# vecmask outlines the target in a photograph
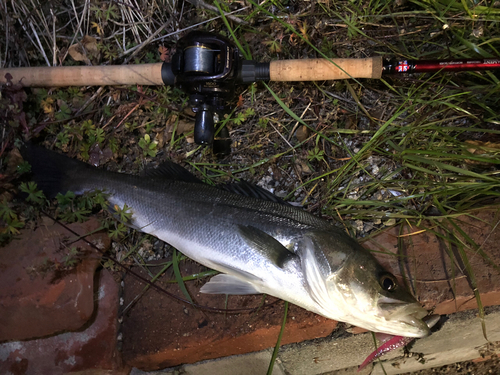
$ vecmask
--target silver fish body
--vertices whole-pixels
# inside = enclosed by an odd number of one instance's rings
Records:
[[[422,337],[429,334],[429,329],[422,319],[427,313],[410,294],[399,285],[393,276],[381,268],[371,254],[350,237],[331,223],[314,216],[298,208],[264,199],[245,196],[197,182],[194,176],[178,179],[172,178],[179,170],[174,167],[174,172],[159,172],[144,176],[135,176],[105,171],[41,148],[30,146],[28,158],[40,188],[50,196],[58,192],[72,191],[77,194],[98,189],[109,194],[109,204],[122,208],[126,204],[132,211],[131,225],[170,244],[190,258],[222,273],[215,276],[200,289],[203,293],[244,294],[265,293],[283,299],[328,318],[349,323],[373,331],[412,337]]]

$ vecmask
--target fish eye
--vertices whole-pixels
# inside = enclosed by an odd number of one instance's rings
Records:
[[[397,287],[398,286],[397,281],[394,276],[388,273],[384,273],[380,278],[379,282],[382,288],[387,291],[394,291]]]

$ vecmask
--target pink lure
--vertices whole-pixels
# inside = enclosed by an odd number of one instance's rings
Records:
[[[412,337],[394,336],[387,341],[368,356],[358,368],[358,372],[360,371],[379,357],[386,353],[396,349],[402,346],[406,345],[415,339]]]
[[[416,339],[412,337],[396,336],[392,336],[388,335],[383,341],[385,342],[368,356],[358,368],[358,372],[360,371],[375,360],[386,353],[406,345]],[[427,324],[430,329],[439,321],[440,315],[432,315],[423,319]],[[387,337],[391,337],[388,340]]]

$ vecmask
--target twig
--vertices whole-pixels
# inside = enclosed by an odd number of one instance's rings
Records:
[[[55,26],[56,22],[56,18],[53,12],[52,8],[50,8],[50,12],[52,17],[53,25],[53,33],[52,37],[53,45],[53,66],[57,66],[56,49],[57,51],[56,42],[56,30]]]
[[[77,30],[75,30],[74,35],[69,45],[73,45],[76,38],[78,34],[78,31],[80,31],[81,35],[85,35],[81,29],[81,25],[85,17],[84,16],[87,11],[87,9],[88,1],[85,1],[84,8],[83,10],[81,19],[78,21]],[[67,56],[68,52],[69,54],[69,49],[67,49],[64,55],[60,61],[64,61]],[[76,15],[76,9],[75,9],[73,1],[72,0],[73,8]],[[78,16],[75,16],[77,20],[78,20]]]
[[[281,133],[272,123],[273,122],[269,122],[269,123],[273,128],[287,144],[295,153],[295,149],[294,148],[289,142]]]
[[[297,121],[289,135],[288,140],[289,141],[293,135],[299,124],[299,121]],[[312,102],[311,101],[303,112],[300,117],[300,119],[302,119],[306,112],[309,108],[311,106]]]
[[[135,56],[147,45],[151,42],[162,39],[184,32],[184,31],[199,27],[200,25],[211,22],[222,17],[223,16],[218,16],[199,23],[174,32],[168,34],[155,39],[156,36],[167,26],[169,22],[165,23],[153,34],[143,43],[128,50],[123,52],[119,57],[122,57],[132,52],[131,56],[130,56],[124,60],[124,64],[126,64]],[[239,9],[227,14],[233,14],[242,11],[250,7],[246,7]]]
[[[115,128],[116,129],[118,129],[121,125],[136,109],[140,107],[143,103],[140,102],[136,104],[126,115]]]
[[[216,7],[207,3],[203,0],[185,0],[197,8],[199,7],[202,8],[209,10],[217,14],[219,14],[219,9]],[[224,12],[225,17],[241,25],[246,25],[249,23],[245,21],[228,13]]]
[[[9,41],[9,13],[7,10],[7,6],[6,2],[2,2],[2,3],[4,7],[3,11],[5,16],[5,26],[4,24],[5,30],[5,53],[4,55],[5,59],[2,59],[2,57],[0,54],[0,68],[6,67],[5,66],[7,60]]]
[[[80,109],[76,112],[75,116],[77,116],[87,108],[89,104],[97,98],[102,92],[104,88],[104,86],[101,86],[94,94],[93,96],[86,101]]]

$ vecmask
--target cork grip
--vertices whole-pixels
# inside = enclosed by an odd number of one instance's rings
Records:
[[[332,59],[333,63],[326,59],[281,60],[270,62],[270,81],[306,81],[333,80],[353,78],[373,78],[377,79],[381,78],[382,72],[382,57],[372,57],[374,58],[354,59]]]
[[[13,84],[21,83],[24,87],[50,87],[73,86],[91,86],[114,85],[163,85],[161,71],[162,67],[162,63],[156,63],[154,64],[128,65],[116,66],[87,66],[53,67],[13,68],[8,68],[0,69],[0,83],[7,83],[6,74],[11,73]]]

